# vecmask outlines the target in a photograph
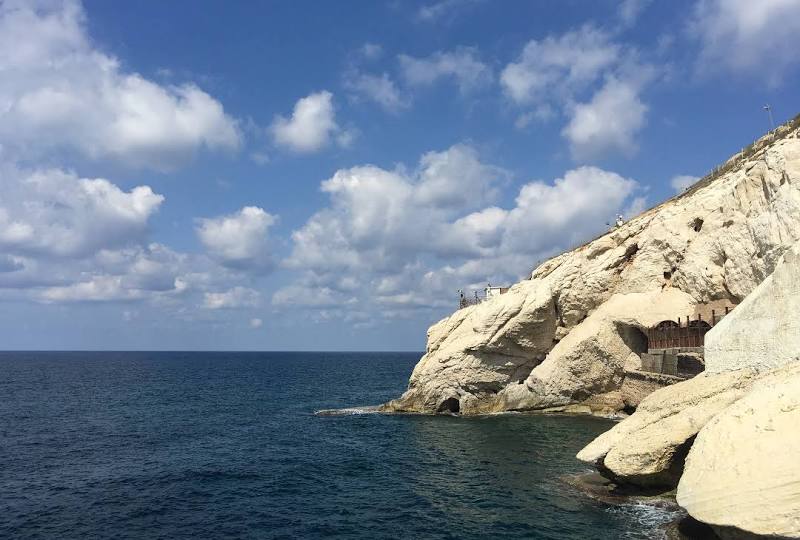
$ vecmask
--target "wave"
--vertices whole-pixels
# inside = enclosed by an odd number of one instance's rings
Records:
[[[355,407],[336,409],[324,409],[315,411],[313,415],[320,416],[351,416],[373,414],[380,413],[379,406],[374,406]]]
[[[632,530],[621,537],[627,540],[667,539],[666,527],[671,523],[676,522],[688,514],[676,504],[663,501],[644,502],[640,501],[609,507],[606,511],[629,523],[628,529]],[[632,532],[634,531],[647,531],[645,532]]]

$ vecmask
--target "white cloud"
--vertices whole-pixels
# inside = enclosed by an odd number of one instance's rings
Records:
[[[372,43],[368,42],[361,46],[359,50],[360,53],[365,59],[370,61],[379,59],[383,54],[383,48],[380,44]]]
[[[79,3],[68,0],[62,2],[5,2],[0,5],[0,99],[0,142],[8,150],[25,157],[44,155],[55,149],[70,149],[94,159],[113,158],[135,166],[169,169],[190,157],[199,148],[232,150],[239,147],[241,138],[236,121],[228,116],[219,102],[193,84],[163,86],[124,70],[117,59],[95,48],[87,34],[84,13]]]
[[[330,195],[333,207],[319,212],[301,229],[293,233],[294,247],[289,265],[324,270],[330,268],[356,268],[363,263],[362,256],[370,258],[370,265],[392,266],[401,264],[406,250],[410,248],[434,254],[474,250],[471,246],[461,244],[451,231],[442,230],[448,216],[483,205],[492,200],[495,186],[504,175],[503,170],[480,163],[473,148],[457,144],[444,152],[429,152],[421,158],[419,170],[410,176],[401,171],[389,171],[372,166],[363,166],[340,170],[331,178],[322,183],[322,190]]]
[[[421,6],[417,12],[417,19],[426,22],[435,22],[447,17],[452,16],[465,7],[479,3],[482,0],[441,0]]]
[[[362,311],[380,305],[393,305],[393,309],[423,309],[451,305],[455,289],[488,281],[498,283],[511,281],[526,273],[537,258],[575,244],[604,229],[606,223],[621,211],[638,186],[634,181],[595,167],[583,167],[566,172],[563,177],[550,182],[534,181],[522,186],[514,205],[508,209],[493,205],[493,189],[505,176],[501,169],[480,162],[475,151],[464,145],[457,145],[445,151],[425,154],[413,174],[402,168],[391,171],[368,165],[341,170],[322,183],[322,190],[331,196],[331,204],[311,217],[305,225],[293,233],[293,251],[285,264],[299,273],[296,281],[273,294],[274,306],[300,305]]]
[[[204,302],[203,307],[210,310],[243,308],[252,307],[257,307],[260,302],[260,292],[246,287],[237,286],[229,290],[221,292],[208,292],[204,293]]]
[[[727,69],[736,73],[745,73],[766,79],[768,84],[777,84],[786,72],[800,61],[795,47],[791,46],[800,31],[800,3],[796,0],[701,0],[696,5],[690,24],[690,30],[700,42],[701,50],[697,68],[703,72]]]
[[[636,136],[645,124],[648,109],[641,97],[641,93],[658,72],[653,66],[641,63],[638,52],[634,48],[615,43],[609,33],[589,24],[561,35],[531,41],[525,46],[518,60],[507,65],[501,75],[501,83],[507,96],[517,105],[527,110],[516,121],[517,127],[524,128],[534,120],[545,121],[554,118],[559,112],[569,118],[561,133],[569,140],[573,157],[578,161],[603,157],[608,154],[619,153],[629,157],[637,151]],[[621,9],[634,9],[623,3]]]
[[[298,100],[294,107],[291,118],[277,116],[271,125],[271,131],[276,144],[286,147],[298,153],[310,153],[320,150],[335,140],[342,146],[347,146],[352,136],[350,132],[339,127],[335,119],[335,110],[333,104],[333,95],[327,91],[319,91]]]
[[[378,75],[366,74],[355,71],[346,75],[344,84],[347,89],[357,95],[373,101],[389,112],[396,112],[409,106],[409,102],[402,94],[392,79],[385,73],[379,76]]]
[[[589,102],[575,105],[569,122],[562,132],[570,143],[570,148],[574,159],[581,161],[597,158],[612,152],[618,152],[627,156],[632,156],[638,147],[634,138],[644,125],[647,106],[643,104],[638,94],[638,88],[630,82],[620,81],[612,77],[604,85],[592,98]]]
[[[138,242],[146,231],[148,220],[157,210],[165,198],[146,186],[138,186],[126,193],[108,180],[80,178],[72,172],[55,169],[24,171],[11,166],[0,167],[0,190],[3,194],[0,200],[0,248],[9,253],[73,257],[85,256],[104,248],[112,248]]]
[[[646,197],[642,196],[640,197],[635,197],[630,203],[623,211],[622,214],[625,219],[630,219],[635,217],[639,215],[645,211],[648,207],[648,202]]]
[[[644,10],[648,7],[652,0],[623,0],[618,7],[617,13],[620,20],[623,25],[628,27],[634,24]]]
[[[48,288],[41,292],[39,299],[45,302],[83,302],[116,301],[136,300],[142,298],[142,291],[124,287],[122,276],[96,276],[90,280],[66,286]]]
[[[421,86],[430,85],[443,78],[451,78],[455,80],[461,92],[465,93],[491,82],[493,77],[491,68],[479,60],[475,48],[460,48],[453,51],[440,51],[424,58],[416,58],[402,54],[398,56],[403,77],[408,84],[414,86]]]
[[[258,207],[248,206],[233,214],[213,218],[199,219],[199,224],[196,230],[199,238],[210,254],[224,264],[233,268],[262,270],[267,269],[271,266],[268,231],[270,227],[276,223],[277,218]]]
[[[259,318],[254,318],[250,319],[249,324],[250,328],[255,329],[261,328],[263,324],[263,320]]]
[[[620,46],[612,42],[610,36],[605,32],[591,26],[584,26],[579,29],[568,32],[558,37],[550,36],[542,40],[532,40],[526,44],[518,60],[507,65],[501,73],[500,81],[506,94],[517,104],[545,105],[553,101],[568,100],[577,92],[585,88],[617,63],[622,50]]]
[[[348,302],[348,297],[342,293],[326,286],[315,286],[304,283],[286,286],[276,291],[272,298],[273,305],[278,306],[296,306],[313,308],[332,307],[344,305]]]
[[[269,154],[263,151],[255,151],[250,154],[251,160],[258,165],[266,165],[270,160]]]
[[[687,175],[678,175],[673,177],[670,181],[670,186],[674,189],[676,193],[681,193],[683,192],[700,179],[701,178],[697,176]]]
[[[576,243],[603,229],[606,222],[624,203],[637,186],[636,182],[614,173],[597,168],[584,166],[567,172],[551,184],[539,181],[529,183],[522,187],[516,201],[516,206],[508,214],[502,247],[508,252],[523,253],[536,253]]]

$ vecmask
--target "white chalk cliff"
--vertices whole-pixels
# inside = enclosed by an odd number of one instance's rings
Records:
[[[696,519],[711,525],[721,538],[800,538],[800,350],[800,246],[800,242],[786,253],[772,275],[758,286],[722,323],[714,327],[706,337],[706,372],[692,379],[659,390],[644,399],[634,414],[597,438],[580,452],[577,457],[596,466],[602,473],[620,483],[642,486],[677,487],[677,502]]]
[[[382,406],[384,411],[434,412],[446,410],[464,414],[553,408],[609,412],[623,409],[628,399],[625,394],[626,364],[633,367],[646,346],[643,330],[660,321],[691,313],[696,304],[718,301],[739,303],[772,273],[784,253],[800,238],[800,122],[796,119],[724,163],[719,172],[700,181],[688,191],[636,217],[588,244],[553,258],[536,267],[529,279],[516,284],[507,293],[456,312],[429,328],[426,352],[412,373],[408,390],[399,398]],[[723,403],[737,396],[718,398]],[[670,475],[662,470],[653,477]]]

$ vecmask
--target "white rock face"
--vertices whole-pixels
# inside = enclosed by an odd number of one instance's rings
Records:
[[[714,344],[738,344],[745,350],[741,353],[731,346],[732,361],[726,364],[722,351],[716,350],[718,373],[706,372],[692,379],[654,392],[644,400],[634,414],[597,438],[580,452],[577,457],[596,466],[605,474],[623,483],[645,486],[673,486],[679,477],[677,500],[694,518],[711,525],[721,538],[800,538],[800,383],[800,361],[793,327],[797,312],[790,307],[796,301],[800,276],[800,243],[789,249],[771,277],[755,290],[714,332]]]
[[[738,369],[748,366],[767,370],[800,360],[800,245],[784,253],[784,260],[768,278],[729,315],[707,334],[705,342],[706,371],[714,373]]]
[[[718,413],[722,411],[746,394],[755,378],[756,370],[740,370],[716,375],[702,374],[692,379],[657,390],[642,401],[635,413],[595,439],[576,455],[578,459],[594,465],[607,475],[621,482],[646,487],[674,487],[678,484],[685,456],[692,438]]]
[[[465,414],[518,409],[538,409],[584,405],[594,410],[605,411],[623,408],[620,391],[626,359],[642,347],[642,336],[636,330],[689,313],[695,304],[718,300],[740,302],[772,272],[783,253],[800,238],[800,140],[796,129],[783,128],[780,138],[773,142],[762,139],[760,149],[743,161],[735,156],[724,166],[730,170],[713,180],[646,212],[584,246],[546,261],[533,271],[531,279],[516,284],[508,292],[476,306],[460,310],[429,328],[427,350],[412,374],[408,389],[400,398],[383,406],[383,410],[427,412],[456,409]]]
[[[794,364],[760,380],[747,395],[713,418],[699,433],[686,460],[685,470],[678,486],[677,501],[695,518],[713,526],[722,538],[743,538],[742,531],[772,538],[800,538],[800,413],[800,364]]]

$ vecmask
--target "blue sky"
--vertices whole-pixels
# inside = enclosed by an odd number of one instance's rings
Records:
[[[771,103],[777,123],[796,115],[800,58],[792,45],[800,28],[800,0],[582,1],[449,0],[369,2],[47,2],[0,1],[0,342],[5,349],[127,349],[422,350],[427,326],[454,310],[458,290],[513,282],[526,275],[536,262],[602,231],[617,213],[632,215],[667,198],[770,128],[763,104]]]

